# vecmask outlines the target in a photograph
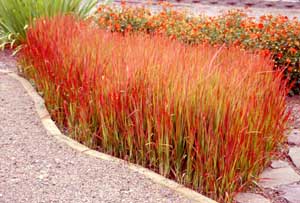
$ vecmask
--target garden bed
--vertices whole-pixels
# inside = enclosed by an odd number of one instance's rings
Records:
[[[266,165],[277,148],[285,139],[283,134],[286,124],[285,102],[286,90],[281,78],[281,72],[273,70],[272,61],[269,56],[247,52],[236,47],[212,46],[207,43],[188,45],[155,33],[151,35],[141,33],[131,34],[121,34],[104,31],[90,21],[83,21],[71,16],[60,16],[52,19],[41,19],[28,29],[25,43],[20,55],[23,66],[22,71],[30,78],[34,80],[38,89],[42,91],[47,106],[52,116],[61,127],[67,128],[70,136],[91,147],[149,168],[219,201],[231,201],[235,193],[241,191],[253,181]]]

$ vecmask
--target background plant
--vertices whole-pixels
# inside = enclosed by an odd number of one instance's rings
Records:
[[[132,35],[113,33],[102,30],[87,22],[81,21],[71,16],[40,19],[27,31],[26,43],[21,53],[23,69],[27,76],[34,80],[39,90],[43,92],[46,103],[52,115],[61,126],[67,128],[70,135],[81,142],[105,152],[149,168],[165,176],[184,184],[221,202],[230,202],[235,192],[239,191],[252,182],[263,169],[284,139],[283,134],[287,117],[285,113],[285,99],[286,91],[282,85],[280,72],[272,70],[272,64],[268,57],[260,54],[252,54],[233,47],[226,49],[205,44],[190,46],[157,34],[151,35],[138,33]]]
[[[97,19],[98,25],[102,28],[107,29],[113,32],[119,32],[123,33],[134,32],[158,33],[166,35],[172,39],[177,39],[185,42],[189,44],[195,44],[208,43],[212,45],[218,45],[225,44],[229,46],[239,46],[240,48],[255,51],[259,50],[264,54],[271,55],[274,63],[274,69],[279,69],[284,71],[284,77],[289,79],[289,84],[293,86],[292,90],[290,94],[300,94],[300,22],[296,19],[289,19],[285,16],[274,16],[270,15],[262,16],[258,19],[253,18],[248,16],[240,10],[229,11],[221,15],[212,17],[204,16],[192,16],[182,11],[173,10],[169,5],[163,4],[161,12],[151,13],[149,9],[142,7],[130,7],[123,4],[123,7],[105,6],[100,6],[98,10]]]
[[[73,13],[82,18],[87,17],[91,10],[96,4],[96,0],[36,0],[0,0],[0,48],[3,48],[8,45],[19,45],[26,37],[26,28],[30,22],[41,16],[53,16],[58,14],[69,13]]]

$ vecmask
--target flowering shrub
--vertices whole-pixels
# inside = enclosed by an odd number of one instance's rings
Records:
[[[244,49],[251,50],[258,50],[267,55],[271,54],[274,62],[274,68],[284,70],[285,77],[289,79],[293,86],[293,93],[300,94],[300,22],[296,19],[289,20],[286,16],[262,16],[258,19],[249,17],[241,11],[230,11],[222,15],[214,17],[196,16],[189,16],[184,12],[172,10],[171,7],[164,5],[162,11],[155,13],[151,13],[148,9],[141,7],[127,7],[124,5],[120,8],[116,8],[109,6],[100,6],[98,10],[97,21],[100,27],[105,28],[114,32],[130,32],[134,31],[150,33],[159,33],[168,35],[172,39],[178,39],[187,43],[196,44],[206,42],[214,45],[218,44],[237,45]]]
[[[111,33],[71,16],[37,20],[34,26],[28,29],[26,43],[20,53],[25,75],[34,80],[38,89],[43,92],[45,102],[53,117],[62,127],[66,127],[70,135],[79,141],[99,150],[144,166],[222,202],[231,201],[234,194],[250,184],[268,162],[279,144],[284,141],[283,133],[287,117],[285,113],[285,91],[280,83],[281,75],[272,69],[272,63],[268,57],[249,53],[233,47],[227,49],[201,45],[188,46],[183,43],[158,35],[136,34],[123,36],[118,33]]]

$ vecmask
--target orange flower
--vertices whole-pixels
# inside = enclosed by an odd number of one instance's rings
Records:
[[[192,30],[191,35],[193,37],[197,37],[197,30]]]
[[[172,40],[175,40],[176,38],[176,36],[175,35],[171,35],[168,37]]]
[[[231,22],[227,21],[226,24],[227,27],[230,27],[231,26]]]
[[[130,31],[132,30],[132,28],[131,24],[128,24],[127,26],[127,30]]]
[[[262,34],[256,33],[251,33],[250,36],[251,39],[256,39],[262,36],[260,35]]]
[[[102,7],[99,7],[97,11],[100,13],[102,11]]]
[[[251,40],[252,39],[256,39],[257,38],[256,34],[252,33],[250,35]]]
[[[289,71],[287,72],[292,72],[293,71],[293,67],[289,66],[287,70]]]
[[[274,42],[275,40],[276,42],[276,37],[272,36],[271,38],[270,36],[270,41]]]
[[[267,19],[265,15],[261,16],[260,15],[260,20],[263,21],[265,21]]]
[[[261,50],[261,54],[266,57],[267,56],[269,56],[271,52],[269,51],[271,50],[265,49],[263,50]]]
[[[282,53],[278,53],[277,56],[278,59],[280,59],[284,56],[283,55]]]
[[[121,6],[124,7],[126,6],[126,1],[125,0],[121,0]]]
[[[290,58],[287,58],[286,61],[288,64],[292,62],[291,61]]]
[[[100,25],[105,23],[105,18],[103,17],[101,17],[98,22]]]
[[[264,27],[265,26],[261,23],[259,23],[258,26],[259,29],[263,29]]]
[[[118,23],[115,24],[115,29],[119,31],[121,28],[120,24]]]
[[[152,21],[148,21],[146,24],[146,26],[151,27],[153,27],[153,22]]]
[[[115,21],[119,20],[119,18],[116,14],[115,16],[114,14],[113,19]]]
[[[296,55],[297,51],[295,48],[291,47],[289,50],[290,53],[294,55],[295,53]]]

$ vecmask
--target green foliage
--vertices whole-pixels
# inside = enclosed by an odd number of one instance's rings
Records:
[[[0,0],[0,48],[4,48],[9,45],[12,47],[20,44],[26,37],[26,29],[31,21],[33,21],[37,18],[43,16],[53,16],[59,14],[71,13],[75,14],[81,18],[86,18],[89,14],[96,4],[97,0],[84,0],[86,1],[78,0]]]

